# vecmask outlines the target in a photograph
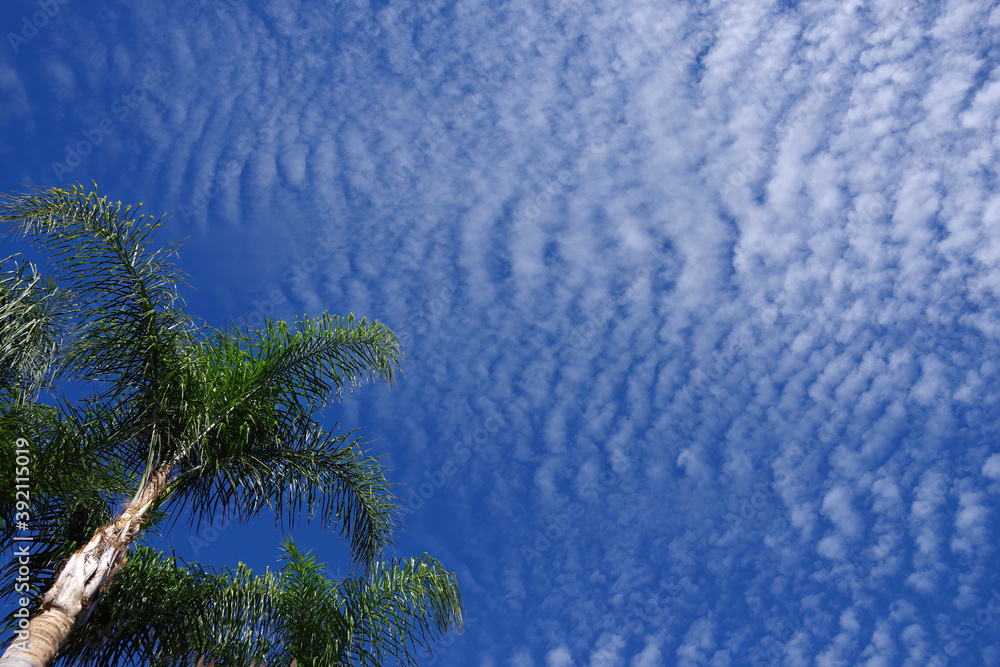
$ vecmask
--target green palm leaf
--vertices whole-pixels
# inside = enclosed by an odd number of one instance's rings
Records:
[[[32,527],[36,532],[29,583],[36,594],[48,588],[45,600],[34,598],[39,614],[68,614],[79,626],[60,654],[94,665],[127,659],[159,665],[190,664],[203,653],[240,667],[262,658],[300,657],[300,664],[376,664],[390,655],[410,665],[416,648],[427,648],[442,632],[461,628],[461,603],[454,580],[434,559],[378,562],[398,523],[399,509],[378,461],[351,432],[328,430],[318,421],[327,405],[369,381],[396,384],[403,356],[396,334],[378,322],[326,314],[291,323],[266,321],[260,330],[198,326],[182,311],[176,289],[183,275],[167,261],[177,245],[151,250],[152,235],[164,222],[77,186],[0,196],[0,220],[53,257],[55,282],[42,280],[33,266],[13,257],[0,266],[0,469],[0,539],[11,540],[17,530],[15,442],[26,433],[32,442]],[[323,567],[288,543],[283,571],[256,576],[244,567],[219,575],[136,546],[146,528],[183,514],[196,526],[219,518],[249,520],[267,509],[281,527],[317,519],[325,529],[338,529],[365,577],[330,583],[321,573]],[[43,405],[36,394],[63,379],[94,381],[97,391],[83,400]],[[0,585],[11,586],[17,575],[17,562],[0,569]],[[51,661],[64,637],[45,641],[43,661]],[[88,563],[100,563],[101,571],[91,575]]]
[[[153,216],[140,215],[140,207],[132,208],[85,191],[78,185],[68,190],[56,188],[40,190],[30,194],[6,195],[0,202],[0,221],[11,223],[15,232],[24,236],[54,260],[54,280],[73,294],[80,333],[66,351],[66,363],[79,378],[110,381],[115,393],[149,385],[156,376],[156,353],[178,334],[183,334],[188,319],[173,307],[177,301],[176,284],[182,281],[182,274],[164,259],[175,252],[178,244],[168,244],[153,252],[147,249],[153,234],[163,223],[163,217],[153,223]]]
[[[146,548],[138,548],[87,624],[75,633],[60,659],[66,664],[89,666],[150,664],[159,667],[189,667],[204,655],[221,667],[246,667],[251,664],[289,665],[294,658],[302,667],[381,666],[391,659],[408,667],[416,665],[417,652],[429,652],[434,641],[448,631],[462,629],[462,604],[455,577],[429,556],[380,564],[368,576],[337,581],[327,578],[324,566],[310,553],[299,550],[291,540],[284,541],[281,571],[256,575],[242,564],[234,571],[214,572]]]
[[[67,322],[70,304],[69,295],[56,289],[54,282],[42,279],[34,265],[24,261],[21,256],[15,255],[0,261],[0,390],[7,392],[16,390],[32,393],[50,385],[55,372],[57,346]]]
[[[326,530],[339,522],[341,534],[348,539],[353,557],[367,568],[391,541],[399,511],[377,459],[365,454],[357,440],[348,441],[349,434],[333,435],[302,428],[297,438],[291,440],[284,432],[281,440],[212,438],[212,445],[184,462],[187,470],[179,476],[173,488],[171,501],[192,508],[192,525],[211,524],[219,516],[249,520],[265,509],[274,510],[277,524],[293,527],[298,519],[319,519]]]
[[[402,356],[395,335],[381,324],[323,315],[319,318],[300,320],[292,331],[282,323],[268,323],[261,332],[214,332],[192,355],[190,365],[196,376],[190,383],[178,383],[186,404],[199,404],[199,409],[188,409],[187,430],[177,441],[181,470],[170,488],[174,501],[190,507],[195,525],[221,515],[248,520],[266,508],[274,510],[277,522],[293,526],[298,518],[318,518],[326,529],[338,523],[356,558],[365,565],[373,563],[390,540],[399,513],[377,460],[363,453],[360,440],[350,441],[350,434],[328,434],[314,418],[325,406],[328,397],[368,379],[393,382]]]
[[[102,441],[106,422],[65,405],[62,410],[38,404],[0,406],[0,479],[6,480],[0,487],[0,542],[13,545],[19,519],[28,525],[32,539],[29,567],[31,588],[37,592],[47,587],[61,562],[113,516],[112,509],[135,482],[134,476],[113,461],[106,458],[96,443]],[[0,586],[12,591],[18,574],[19,560],[13,559],[5,562],[0,570]],[[18,514],[15,480],[19,478],[25,479],[30,501],[26,514]],[[29,435],[28,465],[18,467],[16,457],[17,439]],[[19,473],[19,468],[26,468],[27,477]]]
[[[59,658],[62,664],[102,666],[114,664],[121,667],[145,665],[191,667],[201,654],[201,647],[212,641],[213,630],[211,624],[218,616],[209,617],[209,602],[219,597],[229,584],[228,578],[194,564],[186,564],[176,558],[146,547],[138,547],[130,556],[129,561],[86,623],[74,632]]]

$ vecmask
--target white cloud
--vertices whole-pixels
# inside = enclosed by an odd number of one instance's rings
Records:
[[[135,125],[121,126],[118,174],[95,152],[92,173],[176,211],[233,165],[231,178],[198,212],[188,249],[219,264],[207,290],[238,317],[275,292],[286,310],[357,312],[406,328],[407,382],[398,392],[330,410],[344,424],[365,423],[388,451],[403,495],[445,465],[487,422],[485,403],[505,404],[505,427],[489,433],[422,510],[408,517],[407,545],[438,541],[476,582],[469,606],[499,621],[454,645],[441,664],[472,664],[489,653],[497,664],[603,664],[739,664],[773,634],[787,664],[922,664],[943,647],[938,614],[966,607],[997,581],[989,569],[1000,455],[994,454],[1000,281],[1000,202],[995,193],[1000,97],[988,29],[999,14],[986,2],[911,3],[883,0],[869,3],[720,2],[702,8],[656,3],[464,4],[454,10],[341,3],[329,13],[300,2],[268,2],[258,14],[231,4],[141,8],[143,43],[80,25],[50,34],[84,46],[123,41],[103,62],[49,65],[44,96],[26,85],[27,71],[0,60],[0,90],[9,93],[0,122],[11,122],[97,81],[102,104],[130,82],[127,65],[156,54],[173,72],[160,97]],[[530,563],[521,550],[555,521],[561,534]],[[310,271],[300,270],[326,237],[333,247]],[[572,505],[580,514],[564,527],[558,516]],[[635,279],[646,256],[662,259]],[[263,135],[275,113],[288,121]],[[46,145],[61,158],[63,135]]]
[[[535,663],[529,651],[523,648],[517,648],[515,651],[509,662],[510,667],[534,667]]]
[[[687,631],[681,644],[676,651],[678,661],[677,664],[685,666],[703,664],[710,658],[716,646],[714,636],[715,624],[710,617],[696,619]]]
[[[625,643],[622,637],[618,635],[612,635],[604,638],[598,643],[598,647],[590,654],[590,667],[624,667],[624,662],[621,655]]]
[[[630,667],[655,667],[662,664],[663,660],[661,650],[661,639],[654,637],[649,637],[646,641],[645,645],[642,651],[631,660]]]
[[[983,465],[981,470],[983,475],[991,479],[1000,481],[1000,454],[992,454]]]
[[[546,667],[570,667],[574,664],[570,652],[567,647],[561,646],[549,651],[546,655]]]

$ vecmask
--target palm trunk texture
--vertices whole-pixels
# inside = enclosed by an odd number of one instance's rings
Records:
[[[111,585],[115,576],[126,564],[129,545],[139,531],[148,510],[166,487],[171,465],[164,464],[154,472],[139,498],[131,502],[115,521],[101,528],[86,545],[79,549],[67,560],[49,591],[44,595],[39,609],[29,623],[27,641],[17,636],[0,659],[0,667],[46,667],[53,662],[72,631],[85,623],[95,605]]]

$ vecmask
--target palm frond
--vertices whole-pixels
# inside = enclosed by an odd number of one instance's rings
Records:
[[[176,253],[177,244],[168,244],[155,251],[148,248],[153,234],[164,222],[141,214],[140,207],[123,206],[77,185],[68,190],[57,188],[39,189],[32,193],[0,195],[0,220],[54,259],[53,279],[73,294],[78,333],[64,350],[64,365],[72,378],[108,382],[109,397],[127,396],[136,390],[148,389],[155,384],[162,360],[172,358],[179,338],[190,338],[190,320],[175,308],[176,286],[184,277],[165,257]]]
[[[182,281],[182,274],[162,257],[175,253],[179,244],[167,244],[155,252],[147,249],[153,234],[163,223],[163,217],[153,223],[154,217],[140,214],[142,204],[134,208],[110,201],[94,192],[87,192],[78,184],[68,190],[59,188],[37,189],[34,193],[0,194],[0,222],[5,222],[56,261],[55,280],[70,284],[91,319],[98,319],[108,312],[119,312],[119,317],[140,317],[151,310],[169,310],[176,299],[175,284]]]
[[[282,322],[267,322],[260,331],[216,331],[191,353],[185,373],[170,384],[179,395],[176,403],[191,406],[184,417],[185,433],[174,436],[181,471],[170,487],[176,502],[191,508],[194,522],[212,521],[217,514],[247,520],[267,509],[275,510],[278,524],[291,526],[301,519],[318,519],[326,530],[338,523],[357,562],[370,566],[389,542],[399,514],[378,461],[364,452],[360,440],[350,441],[351,433],[337,435],[326,432],[314,417],[325,407],[327,397],[369,379],[393,383],[402,355],[395,334],[380,323],[326,315],[299,321],[292,330]]]
[[[366,454],[359,440],[350,440],[351,433],[337,435],[325,433],[315,424],[306,423],[290,434],[283,429],[269,437],[257,430],[223,430],[210,437],[207,445],[182,463],[183,473],[178,476],[171,490],[171,502],[191,508],[193,525],[213,522],[218,516],[246,521],[266,510],[274,510],[277,525],[292,527],[300,520],[318,520],[325,530],[339,524],[340,534],[348,540],[352,555],[360,565],[369,566],[391,542],[400,512],[377,459]]]
[[[399,664],[416,667],[418,649],[428,652],[448,631],[462,631],[462,602],[454,576],[425,554],[419,558],[380,564],[369,576],[338,581],[327,578],[324,566],[309,552],[300,551],[290,539],[283,543],[282,568],[256,575],[242,564],[234,571],[213,571],[145,547],[137,548],[86,624],[76,631],[60,655],[60,664],[98,667],[109,664],[164,667],[189,667],[204,655],[221,667],[245,667],[251,664],[289,665],[294,658],[301,667],[380,667],[392,659]]]
[[[99,667],[114,664],[120,667],[146,665],[161,667],[189,667],[197,661],[203,647],[215,641],[212,624],[219,619],[209,616],[212,601],[218,599],[230,584],[229,578],[146,547],[139,547],[132,552],[126,565],[94,610],[86,623],[75,631],[60,655],[59,664]]]
[[[25,532],[18,524],[23,521],[32,537],[28,567],[30,589],[36,592],[46,589],[63,561],[111,519],[114,506],[135,482],[135,475],[103,451],[106,422],[84,412],[29,403],[21,405],[0,404],[0,543],[19,547],[14,535]],[[19,579],[19,558],[5,560],[0,570],[0,586],[10,591]],[[17,439],[26,436],[29,444],[21,461],[16,457]],[[28,499],[27,506],[21,510],[18,505],[17,489],[25,489]],[[19,478],[27,482],[20,486],[16,483]]]
[[[462,632],[462,604],[454,574],[446,572],[437,560],[427,557],[379,564],[370,575],[337,581],[327,578],[324,566],[309,551],[303,552],[289,539],[282,544],[284,564],[279,572],[269,571],[258,577],[241,565],[222,597],[226,603],[214,606],[221,626],[229,628],[216,646],[206,646],[206,655],[224,665],[248,665],[250,660],[265,660],[268,664],[287,665],[294,659],[303,667],[380,667],[395,659],[397,664],[416,667],[418,650],[430,653],[434,644],[450,631]],[[238,634],[231,630],[241,608],[243,624]]]
[[[342,654],[352,664],[375,667],[383,665],[390,656],[401,664],[416,665],[417,648],[430,653],[435,642],[451,630],[461,632],[463,628],[462,602],[455,575],[446,571],[438,561],[425,554],[418,559],[394,560],[390,563],[382,563],[366,578],[346,580],[336,591],[343,601],[350,640],[344,644]]]
[[[14,389],[31,394],[50,385],[56,373],[56,354],[71,308],[69,294],[57,289],[53,280],[43,280],[34,265],[15,255],[0,261],[0,389]]]
[[[276,388],[290,400],[303,402],[307,409],[322,409],[332,395],[341,398],[345,390],[349,393],[367,381],[381,381],[392,387],[396,381],[400,362],[404,357],[395,333],[377,321],[356,320],[352,314],[344,317],[324,313],[318,317],[297,319],[291,328],[283,321],[266,320],[261,330],[251,330],[235,328],[212,337],[206,350],[210,365],[215,369],[244,364],[242,394],[229,397],[235,401],[266,388]]]

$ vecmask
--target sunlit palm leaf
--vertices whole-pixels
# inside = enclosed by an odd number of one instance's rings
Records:
[[[71,310],[71,301],[67,293],[57,290],[53,281],[42,279],[34,265],[26,262],[19,256],[13,256],[0,261],[0,391],[16,390],[31,394],[49,385],[56,371],[56,352]]]
[[[13,590],[16,583],[29,583],[32,592],[40,592],[48,586],[63,561],[111,518],[114,507],[136,482],[135,476],[112,460],[107,460],[98,444],[104,440],[107,421],[92,419],[92,415],[63,406],[63,410],[34,403],[18,406],[0,406],[0,512],[0,540],[10,548],[25,545],[14,541],[15,534],[31,535],[30,556],[27,561],[28,581],[18,572],[24,563],[18,558],[6,560],[0,570],[0,585],[6,590]],[[17,479],[25,479],[30,501],[24,514],[19,513],[15,491]],[[28,436],[27,465],[19,466],[15,453],[18,437]]]
[[[316,518],[326,529],[339,525],[354,558],[371,576],[358,588],[325,580],[312,559],[289,544],[289,560],[281,574],[255,576],[245,568],[220,576],[137,549],[76,640],[76,655],[97,665],[124,658],[179,665],[205,651],[240,667],[255,659],[304,652],[314,664],[368,664],[383,653],[409,661],[412,647],[427,647],[434,635],[462,625],[457,589],[435,561],[389,567],[377,562],[397,523],[398,509],[377,460],[364,452],[360,440],[326,431],[317,420],[329,401],[371,380],[394,385],[403,356],[396,335],[380,323],[328,315],[286,323],[267,321],[259,331],[197,327],[179,308],[176,287],[181,275],[166,259],[176,248],[147,249],[161,221],[77,187],[0,197],[0,219],[54,257],[60,292],[23,265],[0,269],[0,428],[5,456],[23,431],[32,434],[32,475],[47,479],[32,486],[36,547],[30,563],[35,590],[46,587],[66,556],[121,510],[129,492],[137,499],[146,488],[157,489],[151,501],[144,501],[144,527],[165,519],[167,509],[190,515],[195,525],[222,516],[247,520],[268,509],[282,526]],[[48,385],[64,367],[71,378],[97,381],[97,393],[81,402],[49,408],[34,402],[27,392]],[[16,506],[9,482],[0,494],[0,539],[14,536]],[[0,468],[7,483],[17,474],[8,455]],[[0,585],[10,585],[17,568],[0,570]]]
[[[462,604],[455,577],[430,557],[380,564],[370,576],[337,582],[326,577],[324,565],[308,552],[301,552],[290,539],[283,544],[282,570],[255,575],[242,564],[236,571],[214,572],[146,548],[138,548],[86,626],[77,632],[63,653],[61,663],[95,667],[118,663],[121,667],[144,664],[166,667],[190,667],[204,654],[221,667],[245,667],[254,662],[288,666],[294,658],[302,667],[380,666],[392,660],[399,664],[415,667],[418,650],[429,652],[435,639],[449,631],[462,629]]]
[[[229,579],[194,564],[190,565],[146,547],[139,547],[133,551],[127,564],[86,623],[73,633],[61,656],[59,664],[101,667],[116,665],[120,667],[145,665],[191,667],[197,661],[200,651],[214,633],[211,623],[219,619],[208,617],[210,601],[220,597],[229,584]]]
[[[187,320],[173,308],[177,298],[175,286],[183,276],[163,258],[176,252],[176,243],[154,251],[146,249],[153,234],[163,221],[139,214],[139,210],[84,191],[79,185],[68,189],[51,188],[27,194],[7,195],[0,199],[0,220],[12,223],[13,229],[55,259],[53,279],[74,294],[81,332],[67,352],[67,362],[80,378],[109,380],[116,391],[147,385],[155,375],[146,364],[136,363],[139,356],[147,360],[163,338],[170,338],[180,332],[178,325]]]
[[[369,566],[390,542],[399,511],[377,459],[364,454],[359,441],[348,441],[349,434],[334,435],[304,428],[297,434],[280,433],[281,439],[243,439],[235,429],[232,440],[214,436],[209,446],[184,464],[187,469],[176,481],[173,502],[192,508],[195,525],[212,522],[219,515],[248,521],[265,509],[274,510],[277,523],[291,526],[303,518],[319,520],[325,529],[338,525],[350,544],[352,554],[362,565]]]

